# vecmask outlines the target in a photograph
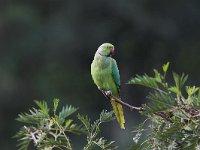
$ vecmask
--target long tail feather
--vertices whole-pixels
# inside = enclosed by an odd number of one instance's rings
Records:
[[[118,103],[113,99],[111,99],[111,103],[115,114],[120,127],[123,129],[125,129],[124,123],[125,123],[124,115],[122,105]]]

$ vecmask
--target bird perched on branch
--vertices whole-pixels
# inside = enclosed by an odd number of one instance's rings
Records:
[[[113,54],[114,54],[115,50],[113,45],[109,43],[105,43],[101,45],[100,45],[95,54],[94,59],[91,65],[91,74],[95,84],[96,84],[99,90],[110,100],[115,114],[120,127],[120,128],[125,129],[124,123],[125,123],[124,115],[122,106],[120,103],[116,102],[114,98],[112,97],[118,97],[116,98],[120,99],[120,77],[119,72],[116,61],[112,58]]]

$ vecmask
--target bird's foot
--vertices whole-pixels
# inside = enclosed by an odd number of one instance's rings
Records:
[[[108,91],[104,90],[103,90],[99,88],[98,88],[107,99],[111,99],[109,98],[113,95],[112,94],[111,90],[106,90]]]
[[[106,96],[110,97],[111,95],[112,97],[112,93],[111,90],[107,90],[109,91],[105,91]]]

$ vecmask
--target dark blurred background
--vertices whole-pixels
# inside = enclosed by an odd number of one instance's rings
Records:
[[[145,96],[149,90],[137,86],[133,86],[125,84],[130,78],[136,74],[141,74],[145,72],[152,75],[152,68],[160,68],[162,64],[168,61],[171,63],[170,70],[174,70],[179,73],[185,72],[190,75],[189,84],[194,84],[199,85],[200,77],[200,72],[199,68],[200,62],[200,37],[200,0],[176,1],[168,0],[164,1],[156,0],[141,0],[137,1],[129,0],[103,0],[99,1],[89,0],[28,0],[22,0],[18,1],[12,0],[1,0],[0,3],[0,150],[7,150],[16,149],[16,139],[11,138],[22,125],[14,120],[18,113],[26,111],[33,106],[35,106],[33,100],[49,100],[51,103],[53,98],[59,98],[62,105],[70,104],[77,107],[80,107],[79,112],[83,114],[88,114],[92,119],[97,118],[102,109],[112,110],[110,104],[97,89],[91,78],[90,71],[90,65],[97,47],[104,42],[110,42],[115,45],[116,51],[115,59],[117,60],[120,71],[122,84],[121,91],[122,98],[129,103],[138,106],[145,101]],[[131,132],[138,123],[143,120],[137,112],[124,108],[126,120],[126,131],[120,130],[116,122],[109,123],[105,125],[103,130],[104,136],[116,141],[120,149],[126,149],[132,141],[133,134]],[[79,143],[74,142],[75,149],[80,149]]]

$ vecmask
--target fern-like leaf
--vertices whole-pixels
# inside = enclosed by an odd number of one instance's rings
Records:
[[[113,111],[109,112],[108,112],[105,110],[103,110],[100,115],[100,122],[109,122],[115,119],[113,116]]]
[[[175,83],[176,86],[173,86],[169,88],[169,90],[179,95],[180,96],[182,96],[182,89],[184,85],[188,78],[188,75],[185,75],[184,72],[181,76],[174,72],[173,71],[173,76]]]
[[[97,141],[92,142],[103,150],[112,150],[117,149],[117,146],[113,145],[115,142],[114,141],[110,141],[110,142],[103,138],[104,137],[100,138],[95,140]]]
[[[59,113],[59,117],[62,123],[64,122],[65,118],[66,118],[77,111],[79,109],[74,107],[70,105],[69,106],[63,107],[61,112]]]
[[[136,75],[136,77],[131,79],[128,83],[129,84],[136,84],[145,86],[150,88],[157,89],[158,87],[158,85],[156,79],[147,75],[147,74],[142,75],[144,76]]]
[[[91,120],[87,117],[89,116],[85,116],[78,114],[77,117],[82,123],[88,132],[90,132],[90,126],[91,128],[90,121]]]
[[[48,107],[47,102],[43,101],[39,102],[41,101],[35,101],[35,102],[40,109],[39,111],[44,115],[47,117],[49,117],[49,111],[50,109]]]

